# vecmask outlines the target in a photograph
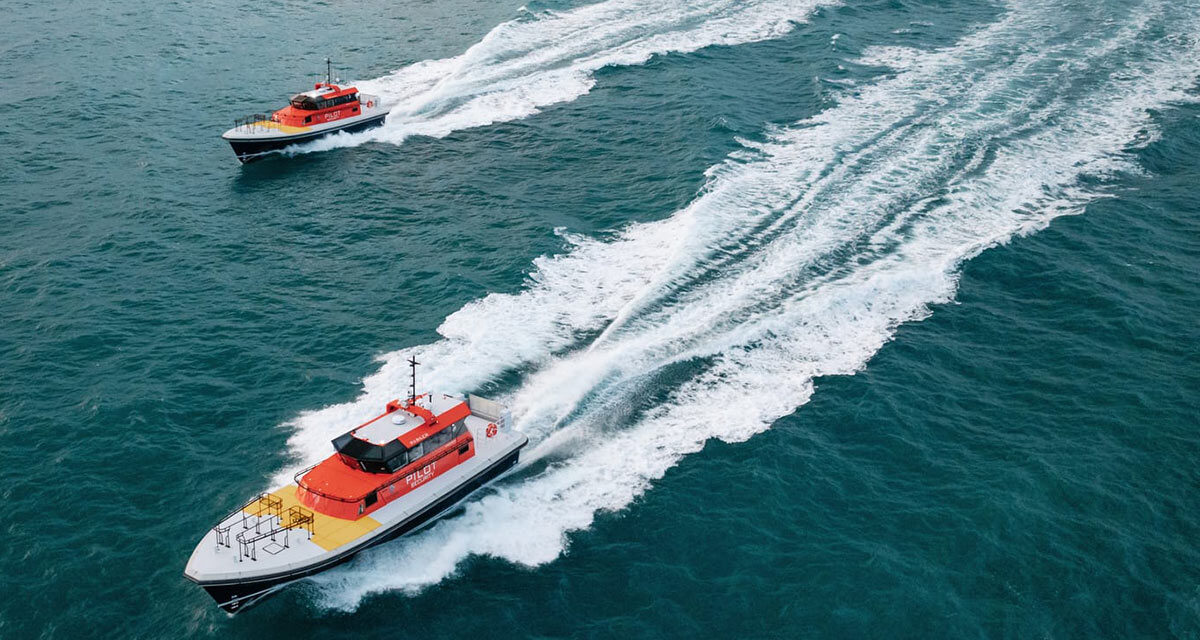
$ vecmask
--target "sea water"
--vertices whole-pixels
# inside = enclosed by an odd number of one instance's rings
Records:
[[[16,4],[0,30],[9,72],[0,177],[0,454],[4,501],[0,638],[161,637],[1182,637],[1200,637],[1200,204],[1199,7],[1194,1],[612,0],[590,3],[134,3]],[[404,393],[413,355],[422,387],[486,394],[506,402],[529,441],[520,469],[421,533],[378,548],[230,618],[181,575],[187,557],[214,521],[243,500],[331,453],[329,441]],[[219,137],[238,115],[270,108],[313,81],[327,54],[342,78],[394,105],[385,127],[325,139],[243,167]]]

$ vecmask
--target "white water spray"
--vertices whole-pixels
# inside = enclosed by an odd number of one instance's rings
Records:
[[[325,605],[352,609],[370,592],[417,589],[445,579],[470,555],[489,555],[532,567],[553,560],[566,548],[569,532],[589,526],[598,511],[622,509],[680,460],[712,438],[733,442],[748,438],[807,402],[816,376],[855,373],[890,339],[897,324],[925,317],[930,305],[952,299],[961,262],[1011,237],[1041,228],[1058,216],[1078,212],[1098,194],[1080,187],[1080,178],[1131,169],[1123,152],[1151,126],[1149,110],[1189,99],[1200,62],[1195,23],[1164,17],[1168,5],[1147,3],[1092,37],[1036,48],[1027,43],[1049,40],[1063,25],[1054,8],[1014,5],[1004,18],[944,50],[926,52],[875,50],[868,54],[875,65],[896,56],[897,75],[866,86],[820,115],[781,131],[712,170],[704,195],[665,221],[632,225],[609,243],[572,237],[573,249],[561,256],[539,259],[527,289],[516,295],[490,295],[452,314],[439,330],[444,340],[417,349],[419,359],[433,364],[426,378],[441,389],[468,390],[508,371],[525,370],[522,384],[510,397],[517,423],[531,438],[528,457],[545,457],[546,469],[505,483],[424,533],[365,554],[349,566],[316,577]],[[379,406],[404,383],[403,353],[388,354],[358,400],[300,416],[290,445],[306,463],[326,454],[330,437]],[[668,400],[624,424],[606,423],[604,407],[633,398],[664,368],[683,363],[692,369],[692,377],[665,390]],[[1149,41],[1149,25],[1167,21],[1176,34]]]
[[[443,137],[455,131],[530,117],[549,105],[573,101],[593,89],[595,72],[606,67],[641,65],[657,55],[691,52],[709,46],[743,44],[780,37],[806,19],[818,5],[836,4],[836,0],[609,0],[567,11],[530,13],[498,26],[459,57],[418,62],[384,77],[357,83],[362,91],[380,96],[392,106],[384,127],[356,134],[340,134],[294,148],[299,152],[320,151],[374,141],[399,144],[412,135]]]

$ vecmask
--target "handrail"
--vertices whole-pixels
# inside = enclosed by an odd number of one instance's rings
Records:
[[[260,128],[265,129],[270,128],[257,124],[261,122],[273,122],[273,118],[274,114],[266,114],[258,113],[235,119],[235,129],[241,128],[254,129]]]
[[[299,487],[300,485],[300,480],[302,477],[321,463],[316,463],[305,468],[299,471],[293,475],[293,479]]]
[[[218,546],[231,547],[230,532],[235,523],[231,522],[222,528],[221,524],[240,514],[243,530],[249,529],[247,522],[248,516],[253,515],[256,519],[255,524],[256,532],[258,531],[265,513],[268,517],[282,517],[282,501],[279,497],[269,493],[263,492],[248,501],[219,520],[213,528]],[[257,505],[258,509],[254,514],[249,514],[248,509],[253,505]]]
[[[273,542],[278,534],[283,533],[283,548],[289,548],[290,530],[300,528],[307,530],[309,540],[315,533],[315,516],[313,512],[295,504],[287,510],[287,517],[286,522],[282,514],[270,516],[278,519],[278,525],[273,524],[267,532],[260,531],[256,525],[255,535],[251,537],[246,537],[246,530],[240,533],[235,537],[239,544],[239,552],[238,557],[239,563],[243,557],[248,557],[253,561],[257,561],[257,542],[269,537]]]

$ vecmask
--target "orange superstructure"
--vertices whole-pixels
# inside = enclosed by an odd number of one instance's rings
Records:
[[[422,405],[423,394],[402,403],[398,400],[389,403],[384,413],[335,439],[333,443],[338,452],[297,477],[297,496],[301,503],[320,513],[351,520],[367,515],[472,457],[475,453],[474,438],[463,422],[471,414],[467,402],[459,402],[439,414]]]
[[[314,91],[297,94],[292,97],[288,106],[274,112],[271,117],[271,121],[287,126],[296,127],[303,127],[330,122],[361,115],[362,111],[358,89],[354,87],[343,88],[329,82],[315,84]]]

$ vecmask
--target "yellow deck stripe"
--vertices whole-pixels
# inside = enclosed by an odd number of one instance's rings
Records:
[[[273,121],[262,120],[254,122],[251,126],[256,126],[276,129],[286,133],[301,133],[309,131],[311,127],[299,127],[281,124]]]
[[[289,485],[272,493],[283,501],[282,510],[284,515],[291,506],[299,506],[314,513],[314,534],[311,541],[327,551],[332,550],[361,537],[367,533],[379,527],[380,523],[369,516],[364,516],[356,520],[348,520],[337,518],[317,512],[300,503],[296,497],[297,486]]]

